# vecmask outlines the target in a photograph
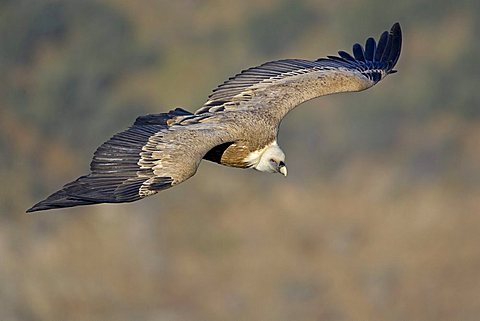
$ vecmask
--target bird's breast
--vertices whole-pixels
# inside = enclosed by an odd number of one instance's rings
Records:
[[[221,164],[227,166],[231,167],[244,168],[248,168],[252,166],[260,156],[262,151],[264,147],[252,145],[251,143],[245,142],[234,142],[220,145],[215,147],[207,153],[204,157],[204,159]]]
[[[230,145],[223,153],[220,160],[220,164],[227,166],[233,167],[244,168],[248,168],[249,164],[246,160],[248,156],[252,153],[249,146],[240,142],[237,142]]]

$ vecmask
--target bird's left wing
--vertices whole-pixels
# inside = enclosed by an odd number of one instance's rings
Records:
[[[203,156],[212,148],[228,141],[228,131],[223,128],[224,124],[213,121],[207,115],[197,116],[183,110],[177,109],[167,113],[154,115],[140,116],[129,129],[115,135],[97,149],[90,165],[90,173],[77,179],[26,211],[28,212],[102,203],[119,203],[136,201],[182,182],[194,175]]]
[[[377,42],[372,38],[368,38],[364,47],[358,43],[353,46],[353,56],[343,51],[339,51],[339,56],[330,56],[313,61],[294,59],[289,59],[269,62],[262,65],[245,70],[225,82],[215,89],[203,107],[197,110],[196,114],[219,112],[238,109],[265,108],[277,108],[280,114],[284,114],[299,104],[313,98],[333,93],[364,90],[372,86],[388,75],[395,72],[394,68],[400,56],[402,38],[400,25],[396,22],[389,32],[385,31]]]

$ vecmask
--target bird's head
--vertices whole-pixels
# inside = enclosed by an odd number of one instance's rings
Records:
[[[280,173],[285,176],[287,176],[287,168],[285,162],[285,155],[283,151],[279,147],[276,143],[274,143],[266,148],[260,156],[258,163],[254,167],[255,169],[263,172],[276,173]]]

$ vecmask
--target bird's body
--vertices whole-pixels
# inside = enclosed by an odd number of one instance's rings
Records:
[[[260,115],[264,117],[250,117],[252,112],[243,113],[233,111],[230,116],[232,119],[232,125],[228,127],[228,132],[227,136],[233,134],[230,141],[222,145],[213,147],[203,158],[226,166],[242,168],[250,168],[255,162],[255,155],[259,156],[261,151],[266,147],[274,143],[276,140],[278,128],[274,122],[265,115]],[[237,117],[239,113],[242,114],[241,117]],[[231,128],[236,128],[232,132]]]
[[[33,211],[102,203],[118,203],[135,201],[182,182],[194,175],[202,159],[237,168],[252,168],[266,172],[278,172],[286,176],[285,155],[276,142],[280,123],[287,113],[300,104],[308,100],[333,93],[359,91],[369,88],[389,74],[395,72],[393,68],[398,60],[401,47],[401,33],[399,24],[395,24],[389,32],[384,32],[377,43],[372,38],[368,39],[364,48],[356,43],[353,48],[353,56],[340,50],[339,57],[330,56],[313,61],[293,59],[275,61],[245,70],[217,87],[204,105],[194,113],[178,108],[167,113],[139,117],[129,129],[114,136],[98,148],[90,165],[91,173],[66,185],[60,190],[27,211]]]

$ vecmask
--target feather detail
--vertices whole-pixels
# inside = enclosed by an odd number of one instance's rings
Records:
[[[339,70],[350,71],[353,77],[359,72],[375,84],[389,74],[397,72],[393,69],[396,64],[400,55],[402,39],[400,24],[395,23],[389,32],[385,31],[380,37],[377,45],[373,38],[368,38],[365,44],[365,49],[358,43],[353,45],[353,56],[345,51],[338,51],[338,57],[330,56],[312,61],[297,59],[287,59],[268,62],[259,66],[247,69],[232,77],[214,89],[208,100],[203,107],[197,110],[194,114],[229,111],[229,108],[220,108],[214,109],[211,107],[232,103],[237,106],[241,101],[247,101],[254,96],[248,91],[254,91],[260,88],[264,89],[277,84],[284,80],[295,77],[298,81],[302,80],[301,74],[306,77],[310,74],[316,72],[334,73]]]

